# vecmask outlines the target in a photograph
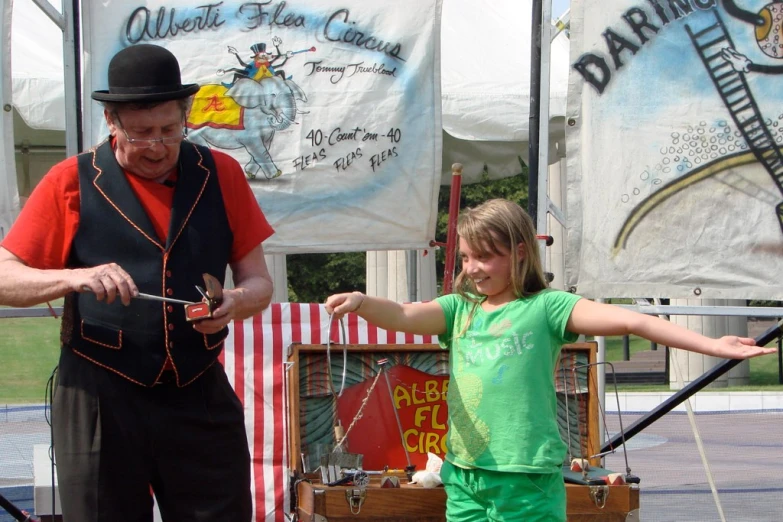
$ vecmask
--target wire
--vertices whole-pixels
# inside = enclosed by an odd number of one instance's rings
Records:
[[[55,391],[56,376],[58,371],[58,366],[55,366],[47,382],[46,386],[44,402],[45,410],[44,410],[46,421],[50,428],[50,441],[49,456],[51,464],[51,489],[52,493],[51,506],[51,514],[53,521],[56,514],[56,495],[55,472],[56,462],[55,464],[54,445],[53,420],[52,408]]]

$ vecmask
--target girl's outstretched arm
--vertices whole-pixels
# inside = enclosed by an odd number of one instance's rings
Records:
[[[326,302],[326,309],[328,313],[334,313],[336,319],[350,312],[354,312],[372,324],[384,329],[422,335],[441,335],[445,333],[446,325],[443,309],[437,302],[433,301],[424,303],[402,304],[386,299],[366,295],[358,292],[331,295]]]
[[[598,303],[585,299],[580,299],[573,308],[567,324],[568,331],[579,334],[598,336],[636,335],[662,345],[683,349],[707,355],[731,359],[743,359],[777,352],[774,348],[757,347],[753,339],[734,336],[726,336],[716,339],[708,337],[657,317],[643,314],[612,305]]]

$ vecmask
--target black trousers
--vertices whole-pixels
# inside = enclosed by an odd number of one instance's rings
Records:
[[[183,388],[177,388],[175,383],[159,384],[149,388],[137,385],[75,354],[70,349],[62,349],[52,413],[56,465],[64,522],[149,522],[153,521],[151,487],[154,491],[163,520],[167,522],[245,522],[251,520],[250,461],[242,406],[227,379],[222,365],[216,363],[194,382]]]

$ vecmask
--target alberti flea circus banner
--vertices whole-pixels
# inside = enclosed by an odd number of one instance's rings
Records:
[[[591,297],[643,297],[755,299],[783,299],[783,106],[783,3],[764,0],[573,0],[571,14],[571,66],[567,121],[568,199],[567,283],[579,293]]]
[[[131,44],[146,43],[164,46],[173,52],[180,62],[184,82],[200,84],[187,122],[189,140],[233,155],[244,167],[247,180],[277,233],[265,243],[265,253],[282,253],[425,248],[434,235],[441,167],[441,138],[439,58],[441,0],[402,0],[392,3],[365,2],[354,0],[306,0],[246,2],[225,1],[208,3],[179,0],[135,2],[108,0],[84,3],[85,49],[89,55],[84,91],[86,101],[92,90],[106,88],[108,64],[114,53]],[[107,136],[101,108],[95,102],[85,102],[87,134],[95,144]]]

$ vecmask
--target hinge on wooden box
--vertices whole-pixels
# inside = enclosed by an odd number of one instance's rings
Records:
[[[600,509],[604,509],[609,493],[609,487],[604,485],[605,486],[589,486],[589,494],[595,505]]]
[[[352,514],[357,515],[360,513],[361,507],[365,500],[366,496],[366,490],[357,488],[350,488],[345,491],[346,500],[348,503]]]

